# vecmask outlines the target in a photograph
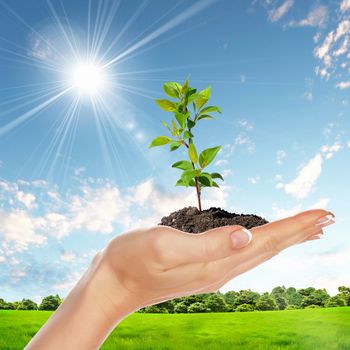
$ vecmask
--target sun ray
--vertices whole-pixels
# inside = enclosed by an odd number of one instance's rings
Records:
[[[128,49],[124,51],[106,63],[103,67],[107,67],[118,62],[122,58],[128,55],[138,49],[142,47],[155,39],[161,35],[165,34],[167,32],[192,17],[199,12],[210,6],[214,4],[218,0],[203,0],[196,3],[189,8],[166,23],[133,45]]]
[[[39,105],[26,112],[20,116],[19,116],[7,124],[1,127],[0,128],[0,137],[2,137],[7,134],[15,128],[37,114],[37,113],[41,111],[56,101],[62,96],[68,92],[71,88],[67,88],[54,96],[45,101]]]

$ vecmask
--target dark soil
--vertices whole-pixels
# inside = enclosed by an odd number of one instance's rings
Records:
[[[162,218],[160,225],[165,225],[190,233],[200,233],[212,228],[230,225],[239,225],[248,229],[268,223],[265,219],[259,216],[250,214],[240,214],[230,213],[220,208],[212,208],[204,210],[201,212],[195,207],[186,207],[170,214],[170,215]]]

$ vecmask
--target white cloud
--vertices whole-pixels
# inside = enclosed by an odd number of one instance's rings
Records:
[[[253,123],[245,119],[243,119],[239,121],[239,126],[248,131],[253,130],[254,126]]]
[[[63,254],[62,252],[60,259],[65,262],[71,262],[75,261],[77,257],[75,253],[71,252],[64,252]]]
[[[320,198],[317,202],[310,206],[308,209],[326,209],[328,204],[329,204],[329,198]]]
[[[241,134],[237,136],[234,141],[234,144],[238,146],[245,146],[248,153],[254,153],[254,152],[256,148],[255,143],[247,136],[243,134]]]
[[[337,89],[338,87],[341,91],[342,90],[350,88],[350,81],[343,81],[336,84]]]
[[[311,191],[314,185],[322,172],[322,168],[323,160],[321,154],[316,154],[316,156],[311,159],[305,166],[300,169],[297,176],[293,181],[282,186],[287,194],[290,194],[295,197],[301,199],[306,197]]]
[[[16,197],[18,201],[25,205],[28,209],[32,209],[34,206],[35,201],[36,197],[31,193],[24,193],[23,191],[19,191],[16,193]]]
[[[316,74],[328,80],[332,75],[342,80],[335,85],[340,89],[349,87],[347,85],[349,73],[346,69],[348,64],[348,57],[350,53],[349,46],[350,48],[350,21],[345,15],[344,18],[340,18],[337,22],[337,27],[334,29],[328,32],[323,41],[315,48],[314,53],[315,57],[319,59],[322,63],[315,68]]]
[[[281,165],[282,164],[284,159],[287,155],[287,153],[283,150],[278,150],[276,156],[276,160],[278,165]]]
[[[278,207],[276,204],[273,204],[272,209],[274,217],[274,218],[278,220],[279,219],[285,218],[296,214],[301,211],[302,207],[301,203],[299,203],[299,204],[290,209],[286,209]]]
[[[350,139],[347,143],[348,148],[350,148]]]
[[[340,9],[343,13],[344,12],[350,9],[350,0],[344,0],[341,2]]]
[[[328,11],[327,7],[323,5],[319,5],[319,6],[314,7],[309,13],[306,18],[303,19],[299,21],[295,21],[295,20],[291,21],[288,25],[292,27],[302,27],[306,26],[317,27],[322,27],[326,24],[328,17]]]
[[[30,244],[39,245],[43,245],[46,241],[46,237],[41,234],[36,233],[40,227],[41,223],[35,218],[31,217],[26,211],[17,209],[10,212],[6,212],[0,211],[0,236],[2,236],[3,242],[2,241],[3,247],[10,243],[12,243],[16,251],[22,251],[27,249]]]
[[[254,185],[259,183],[260,181],[260,176],[254,176],[256,177],[252,177],[248,178],[248,182],[249,182]]]
[[[334,144],[330,146],[328,145],[324,145],[321,147],[321,151],[324,155],[326,159],[328,159],[332,158],[334,154],[338,152],[338,151],[342,149],[340,142],[335,142]]]
[[[247,79],[246,75],[242,74],[240,76],[240,81],[242,84],[246,83]]]
[[[228,160],[226,159],[219,159],[213,164],[216,166],[221,166],[226,165],[228,164]]]
[[[269,11],[269,17],[270,21],[275,22],[279,20],[290,10],[294,3],[294,0],[286,0],[285,2],[280,5],[280,6]]]

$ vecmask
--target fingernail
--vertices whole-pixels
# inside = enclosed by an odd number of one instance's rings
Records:
[[[249,230],[244,228],[238,231],[233,232],[231,235],[231,239],[233,248],[239,248],[243,247],[247,245],[251,242],[252,238],[252,234]]]
[[[314,235],[310,237],[307,239],[308,241],[312,240],[316,240],[321,239],[323,235],[321,234],[318,234]]]
[[[331,213],[317,220],[316,225],[316,226],[325,227],[330,225],[334,223],[335,223],[335,219],[334,214]]]

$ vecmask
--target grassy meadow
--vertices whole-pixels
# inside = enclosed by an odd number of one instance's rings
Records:
[[[103,350],[122,349],[156,350],[161,349],[195,349],[199,348],[221,350],[229,349],[240,350],[278,350],[282,349],[295,350],[350,350],[350,307],[337,308],[239,313],[174,314],[133,314],[123,321],[113,332],[102,347]],[[41,311],[0,311],[0,350],[7,350],[23,349],[25,345],[52,313],[51,312]]]

